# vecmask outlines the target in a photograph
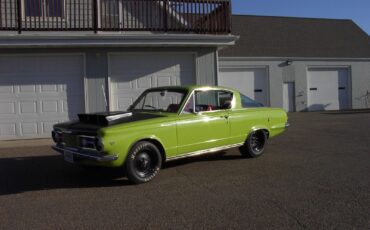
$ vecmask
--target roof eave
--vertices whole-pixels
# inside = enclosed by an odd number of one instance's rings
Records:
[[[29,34],[25,35],[0,35],[0,48],[31,48],[54,47],[66,47],[70,48],[93,47],[175,47],[204,46],[211,47],[230,46],[234,45],[238,37],[231,35],[211,35],[189,34],[139,34],[121,35],[107,34],[85,35],[36,35]]]

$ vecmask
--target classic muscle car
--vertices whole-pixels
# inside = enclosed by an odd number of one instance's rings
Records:
[[[78,114],[79,120],[57,124],[53,127],[52,136],[55,144],[52,148],[61,153],[66,161],[85,166],[123,167],[129,180],[135,183],[144,183],[153,179],[159,172],[164,162],[223,150],[238,147],[242,155],[254,158],[262,155],[268,139],[282,133],[287,126],[287,115],[284,110],[277,108],[267,108],[236,91],[228,88],[218,87],[189,86],[185,87],[163,87],[147,89],[125,112],[110,112],[90,114]]]

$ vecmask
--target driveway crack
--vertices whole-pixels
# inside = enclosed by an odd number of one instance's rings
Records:
[[[303,229],[307,229],[307,226],[299,220],[299,218],[295,216],[295,215],[291,213],[280,205],[275,201],[273,200],[269,200],[273,205],[281,211],[286,214],[293,219],[294,219],[297,224]]]

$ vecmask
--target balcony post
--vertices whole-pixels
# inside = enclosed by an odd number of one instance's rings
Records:
[[[21,0],[17,0],[17,14],[18,28],[17,26],[18,30],[18,34],[21,34],[22,32],[22,13],[21,4]]]
[[[94,33],[96,34],[98,31],[98,0],[93,0],[93,25]]]
[[[165,32],[168,32],[168,9],[169,5],[168,0],[164,0],[163,3],[164,1],[164,13],[163,17],[164,29]]]
[[[232,1],[230,0],[228,3],[228,9],[229,17],[228,21],[229,19],[228,33],[231,34],[232,30]]]

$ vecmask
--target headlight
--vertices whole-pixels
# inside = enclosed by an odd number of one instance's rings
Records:
[[[61,132],[53,130],[52,133],[52,138],[54,142],[59,144],[62,143],[63,139],[62,134]]]
[[[79,146],[83,148],[94,149],[95,149],[95,137],[91,136],[79,136]]]
[[[102,152],[104,149],[104,145],[102,139],[100,137],[96,137],[98,138],[95,138],[95,146],[97,151]]]

